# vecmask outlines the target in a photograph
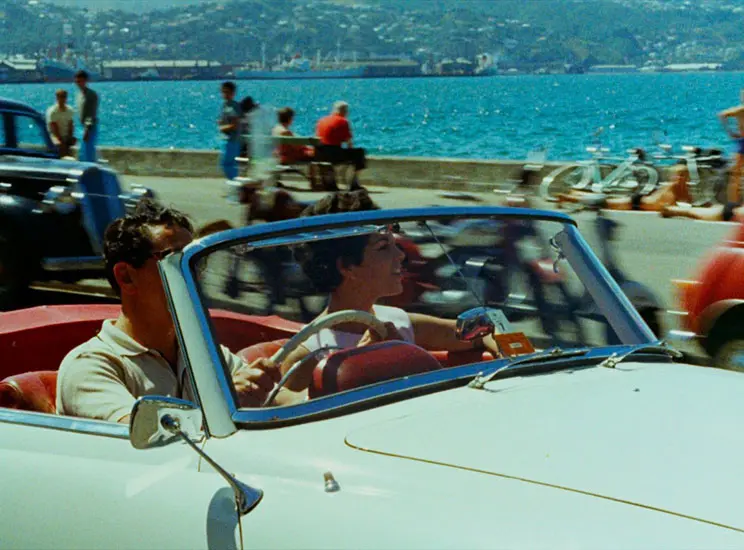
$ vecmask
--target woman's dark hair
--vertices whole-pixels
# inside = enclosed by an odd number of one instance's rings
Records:
[[[302,267],[303,271],[319,292],[330,292],[336,289],[342,282],[343,278],[338,268],[339,264],[346,267],[353,265],[359,265],[363,262],[364,251],[369,239],[369,235],[358,236],[307,243],[297,246],[294,250],[295,257]],[[302,217],[358,211],[375,210],[380,208],[371,199],[366,189],[350,192],[340,192],[329,195],[304,210],[301,215]]]
[[[116,294],[120,296],[120,288],[114,276],[113,271],[115,265],[120,262],[125,262],[136,268],[141,267],[154,253],[150,226],[179,226],[193,233],[193,226],[186,215],[175,209],[165,207],[150,199],[142,199],[133,213],[113,221],[107,228],[104,235],[104,255],[106,276]]]

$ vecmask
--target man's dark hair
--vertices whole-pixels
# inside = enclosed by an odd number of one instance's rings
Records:
[[[304,272],[319,292],[330,292],[336,289],[342,282],[343,278],[338,268],[338,263],[346,267],[353,265],[359,265],[363,262],[364,250],[369,240],[369,235],[319,241],[315,243],[306,243],[295,248],[294,253]],[[340,192],[329,195],[304,210],[300,216],[304,217],[338,213],[376,210],[380,207],[373,202],[366,189],[362,189],[354,192]]]
[[[230,81],[226,81],[222,83],[221,88],[224,89],[231,90],[229,91],[235,92],[236,90],[236,85],[234,82]]]
[[[285,107],[278,110],[277,114],[279,123],[283,124],[287,124],[291,122],[294,117],[295,113],[293,109],[289,107]]]
[[[107,227],[104,237],[104,255],[106,276],[115,293],[120,296],[121,290],[114,276],[113,270],[115,265],[120,262],[125,262],[136,268],[142,267],[154,252],[150,227],[155,226],[179,226],[193,233],[193,227],[187,216],[176,209],[165,207],[150,199],[142,199],[133,213],[115,220]]]
[[[85,80],[89,80],[89,74],[84,70],[80,70],[75,73],[75,78],[81,78]]]

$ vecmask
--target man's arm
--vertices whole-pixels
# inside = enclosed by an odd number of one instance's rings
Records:
[[[56,121],[51,121],[49,124],[50,130],[52,134],[61,144],[62,140],[63,142],[60,130],[59,125]]]
[[[349,148],[353,148],[353,135],[352,135],[350,123],[346,119],[345,121],[345,129],[344,127],[345,134],[345,138],[347,138],[342,141],[347,143],[347,147]]]
[[[220,125],[219,127],[220,131],[224,133],[228,133],[233,131],[237,129],[238,125],[238,117],[232,117],[228,119],[230,123]]]
[[[737,139],[742,137],[740,133],[733,131],[730,127],[728,123],[728,119],[731,118],[739,119],[744,118],[744,106],[738,106],[719,112],[718,117],[726,132],[733,138]]]
[[[227,362],[239,403],[239,407],[260,407],[281,378],[282,373],[279,368],[270,363],[268,359],[261,358],[247,364],[239,357],[222,346],[223,353]],[[305,397],[282,387],[274,402],[275,405],[287,405],[300,401]]]
[[[81,112],[81,119],[86,131],[90,128],[95,125],[97,117],[98,103],[98,95],[94,92],[90,91],[90,93],[84,94]]]

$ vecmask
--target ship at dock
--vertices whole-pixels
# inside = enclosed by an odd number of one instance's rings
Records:
[[[413,60],[399,59],[378,58],[359,60],[354,56],[352,60],[341,61],[339,54],[333,62],[321,60],[319,52],[314,62],[297,54],[288,61],[279,60],[272,66],[267,66],[264,59],[260,64],[247,65],[242,67],[236,67],[233,72],[234,79],[270,80],[323,79],[384,78],[389,77],[406,77],[421,76],[421,66]]]

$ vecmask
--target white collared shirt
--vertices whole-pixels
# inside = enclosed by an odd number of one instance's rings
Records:
[[[74,349],[63,360],[59,370],[57,382],[56,411],[60,414],[116,422],[130,414],[137,398],[146,395],[157,395],[193,399],[184,363],[180,352],[175,372],[159,352],[146,348],[116,327],[113,320],[106,320],[97,335]],[[221,346],[222,351],[230,373],[234,373],[246,364],[225,347]]]

